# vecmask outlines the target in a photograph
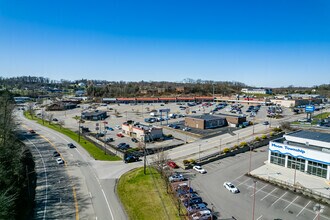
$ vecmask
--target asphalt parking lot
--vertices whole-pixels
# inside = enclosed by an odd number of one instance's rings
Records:
[[[192,186],[203,198],[216,212],[218,219],[229,219],[232,217],[243,220],[252,218],[253,212],[253,201],[255,200],[254,219],[267,219],[271,220],[276,219],[295,219],[310,220],[317,219],[317,215],[313,208],[318,204],[317,201],[311,200],[293,192],[284,190],[280,188],[259,180],[254,184],[254,179],[244,175],[249,169],[249,163],[250,153],[247,152],[233,157],[229,157],[204,165],[203,168],[207,170],[208,174],[199,174],[192,170],[189,172],[193,174],[191,181]],[[259,149],[258,152],[252,152],[252,170],[262,165],[267,158],[267,151],[261,151],[264,149]],[[227,181],[232,182],[240,191],[241,193],[233,194],[223,187],[223,183]],[[320,220],[330,220],[330,206],[321,205],[323,209],[319,216]]]

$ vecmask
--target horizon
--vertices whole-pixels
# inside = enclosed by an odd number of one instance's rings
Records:
[[[295,0],[290,2],[274,0],[265,2],[257,0],[251,2],[239,1],[234,2],[209,0],[206,4],[195,1],[171,1],[155,3],[151,1],[119,1],[103,1],[95,3],[59,1],[55,4],[42,1],[27,2],[9,1],[0,1],[0,24],[2,31],[0,38],[0,72],[2,77],[13,77],[30,75],[57,80],[75,80],[79,79],[134,82],[145,81],[158,81],[178,82],[188,78],[215,81],[240,82],[252,87],[280,88],[292,85],[296,87],[309,87],[330,83],[330,13],[330,2],[322,0],[312,2]]]

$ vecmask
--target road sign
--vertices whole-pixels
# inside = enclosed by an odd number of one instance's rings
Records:
[[[315,111],[315,106],[313,105],[306,105],[305,110],[306,113],[310,113]]]

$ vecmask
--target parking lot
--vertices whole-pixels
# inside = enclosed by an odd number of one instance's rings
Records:
[[[237,219],[251,219],[254,211],[254,219],[303,219],[309,220],[318,219],[314,208],[318,203],[315,201],[289,191],[287,191],[273,185],[257,180],[255,183],[253,178],[243,175],[248,172],[249,166],[249,152],[232,157],[228,157],[224,159],[204,165],[203,168],[207,170],[208,174],[199,174],[192,170],[190,172],[192,186],[203,198],[216,212],[218,219],[229,219],[233,216]],[[252,157],[252,169],[261,166],[267,158],[267,151],[262,151],[265,149],[261,149],[257,152],[253,152]],[[321,204],[322,212],[319,216],[320,220],[330,220],[330,207]],[[223,183],[227,181],[232,182],[240,191],[241,193],[233,194],[223,187]],[[255,199],[255,207],[253,212],[253,205]]]

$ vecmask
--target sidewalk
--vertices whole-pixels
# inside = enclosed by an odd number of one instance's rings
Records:
[[[323,178],[304,173],[300,171],[296,170],[296,188],[303,193],[312,193],[313,195],[320,196],[330,199],[330,181]],[[252,171],[251,170],[251,175],[265,180],[278,182],[284,185],[292,187],[294,183],[295,169],[290,169],[276,165],[265,162],[265,165],[262,166]]]

